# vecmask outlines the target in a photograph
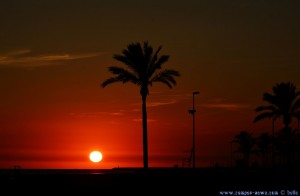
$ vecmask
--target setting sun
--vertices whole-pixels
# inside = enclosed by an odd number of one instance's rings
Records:
[[[89,156],[90,160],[93,162],[100,162],[102,159],[102,153],[98,151],[92,151]]]

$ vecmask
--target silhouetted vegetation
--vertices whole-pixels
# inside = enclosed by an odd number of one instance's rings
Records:
[[[269,105],[265,106],[261,106],[256,108],[256,112],[260,112],[260,114],[255,117],[254,122],[267,118],[271,118],[275,120],[280,117],[282,118],[285,129],[286,129],[290,126],[292,119],[292,117],[296,117],[296,119],[299,115],[300,101],[300,92],[296,90],[296,86],[293,83],[289,82],[285,82],[287,83],[282,82],[277,84],[273,87],[273,94],[268,93],[264,93],[263,96],[263,100],[269,103]]]
[[[132,43],[127,46],[127,48],[122,51],[122,54],[117,54],[113,56],[114,59],[124,64],[127,67],[125,68],[113,66],[108,67],[108,70],[115,76],[110,78],[106,80],[102,83],[102,88],[112,83],[119,82],[125,83],[130,82],[140,87],[140,94],[142,98],[142,115],[143,137],[143,154],[144,168],[148,168],[148,150],[147,127],[147,120],[146,103],[146,99],[149,94],[149,87],[155,82],[160,82],[166,85],[171,89],[176,83],[175,76],[180,76],[179,72],[175,70],[171,69],[162,69],[163,64],[167,62],[170,56],[166,55],[159,56],[158,55],[162,48],[163,47],[159,46],[155,53],[153,49],[147,42],[143,42],[143,47],[141,43]]]
[[[273,167],[277,165],[281,166],[284,165],[288,165],[299,162],[300,146],[299,128],[300,114],[300,93],[292,82],[283,82],[275,84],[272,89],[272,93],[263,93],[263,101],[267,102],[268,105],[256,107],[255,111],[260,113],[254,118],[254,123],[265,119],[272,119],[272,136],[267,133],[263,133],[254,140],[248,132],[241,132],[234,137],[235,141],[239,143],[239,151],[244,153],[244,161],[248,164],[249,159],[250,147],[253,147],[253,143],[249,141],[255,141],[255,147],[261,157],[262,166],[265,167],[269,166],[270,161]],[[275,121],[281,118],[283,126],[275,133]],[[293,129],[291,125],[294,117],[298,122],[297,129]]]
[[[246,131],[242,131],[233,137],[235,138],[231,141],[234,143],[238,144],[237,148],[235,152],[238,152],[243,154],[243,158],[244,164],[245,167],[249,167],[250,155],[253,153],[255,153],[254,149],[255,143],[256,145],[256,140],[252,135],[252,134]]]

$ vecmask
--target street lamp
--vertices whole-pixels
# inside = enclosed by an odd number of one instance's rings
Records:
[[[196,91],[194,92],[193,93],[193,109],[188,111],[190,112],[188,113],[192,114],[193,118],[193,131],[192,138],[193,136],[192,147],[192,154],[193,164],[193,168],[195,168],[195,112],[196,112],[194,104],[195,103],[194,98],[194,96],[197,94],[201,94],[197,91]]]

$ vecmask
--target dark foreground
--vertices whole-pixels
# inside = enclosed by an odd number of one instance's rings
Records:
[[[296,169],[253,169],[249,170],[239,169],[213,168],[200,169],[178,168],[151,168],[147,170],[134,168],[117,168],[106,170],[10,170],[0,170],[0,184],[1,188],[0,195],[14,195],[18,194],[27,195],[91,195],[95,193],[95,195],[112,195],[116,194],[137,195],[147,195],[151,194],[160,195],[180,194],[185,195],[191,194],[199,196],[228,195],[300,195],[300,170]]]

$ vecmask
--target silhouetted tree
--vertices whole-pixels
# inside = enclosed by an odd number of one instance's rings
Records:
[[[238,145],[236,151],[234,152],[238,152],[243,154],[243,159],[245,162],[245,166],[248,167],[249,167],[250,155],[255,152],[254,145],[255,147],[256,140],[252,135],[252,134],[246,131],[241,131],[241,132],[234,136],[234,138],[232,141],[232,142],[237,144]]]
[[[293,83],[289,82],[282,82],[275,85],[272,90],[273,90],[273,94],[268,93],[264,93],[263,96],[263,100],[269,103],[269,105],[265,106],[261,106],[257,107],[255,111],[260,113],[255,117],[254,122],[267,118],[272,118],[276,120],[278,117],[282,117],[284,126],[287,127],[291,124],[292,118],[297,116],[297,112],[300,107],[300,92],[296,90],[296,86]]]
[[[101,85],[104,87],[112,83],[116,82],[120,82],[125,83],[130,82],[140,87],[140,94],[142,98],[142,116],[143,138],[143,154],[144,168],[148,168],[148,155],[147,122],[146,99],[149,94],[149,86],[152,86],[152,82],[160,82],[166,85],[171,89],[176,83],[175,76],[180,76],[179,72],[175,70],[169,69],[162,69],[162,65],[168,61],[170,55],[162,55],[159,57],[158,55],[162,48],[160,45],[154,53],[152,46],[151,48],[147,41],[142,44],[140,43],[132,43],[127,46],[127,48],[122,51],[122,54],[116,54],[112,57],[116,60],[124,64],[125,68],[113,66],[108,67],[108,70],[115,76],[108,79],[104,81]]]
[[[263,93],[263,100],[270,104],[265,106],[260,106],[255,109],[256,112],[261,112],[255,117],[253,123],[267,118],[272,118],[272,136],[274,142],[275,136],[274,122],[277,118],[281,117],[283,121],[284,129],[288,130],[290,125],[292,121],[292,117],[296,117],[298,111],[300,107],[300,92],[296,90],[296,86],[290,82],[282,82],[278,83],[272,88],[273,94],[267,93]],[[274,165],[274,153],[275,147],[273,143],[273,148],[272,159]]]

